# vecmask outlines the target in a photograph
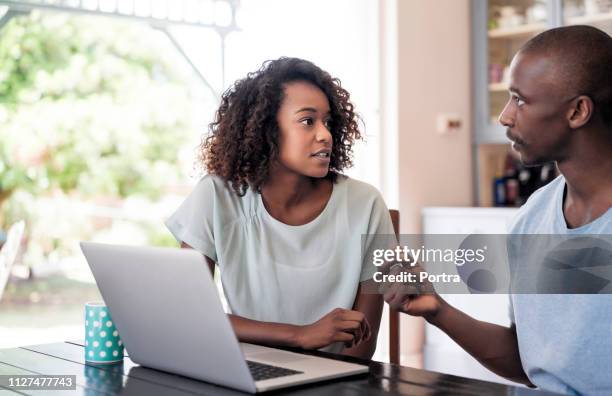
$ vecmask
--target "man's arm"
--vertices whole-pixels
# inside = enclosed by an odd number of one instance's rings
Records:
[[[451,306],[437,294],[410,295],[401,293],[401,285],[394,285],[385,293],[384,298],[389,304],[391,308],[415,316],[422,316],[431,324],[439,328],[488,369],[503,377],[529,386],[533,386],[524,372],[520,359],[517,337],[514,326],[509,328],[477,320]]]
[[[507,327],[477,320],[449,305],[441,298],[441,304],[437,314],[427,320],[428,322],[438,327],[443,331],[488,369],[501,376],[523,384],[533,386],[526,375],[521,364],[515,326]]]

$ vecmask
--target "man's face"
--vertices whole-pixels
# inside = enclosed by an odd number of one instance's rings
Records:
[[[526,165],[536,165],[548,162],[562,160],[567,153],[571,131],[567,119],[570,95],[564,83],[560,69],[557,65],[559,60],[546,55],[518,53],[513,59],[510,70],[510,98],[499,117],[499,122],[507,128],[506,136],[513,142],[513,147],[519,154],[522,162]]]

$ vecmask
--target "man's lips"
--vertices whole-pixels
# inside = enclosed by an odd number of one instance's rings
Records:
[[[511,134],[510,130],[507,130],[506,132],[506,136],[513,144],[513,146],[523,146],[524,144],[524,142],[519,138]]]

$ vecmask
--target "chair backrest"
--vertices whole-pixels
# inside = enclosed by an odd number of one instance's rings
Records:
[[[12,266],[17,256],[25,228],[25,222],[22,220],[11,226],[7,234],[7,238],[0,251],[0,301],[2,296],[10,275]]]
[[[390,363],[395,364],[400,364],[400,357],[399,316],[399,312],[391,309],[389,311],[389,345]],[[399,221],[400,215],[398,210],[391,209],[389,211],[395,234],[399,237]]]

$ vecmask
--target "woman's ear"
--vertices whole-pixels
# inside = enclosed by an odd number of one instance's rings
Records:
[[[593,115],[594,109],[594,104],[591,98],[585,95],[580,95],[572,100],[570,108],[568,111],[568,121],[570,128],[575,129],[581,128],[589,122]]]

